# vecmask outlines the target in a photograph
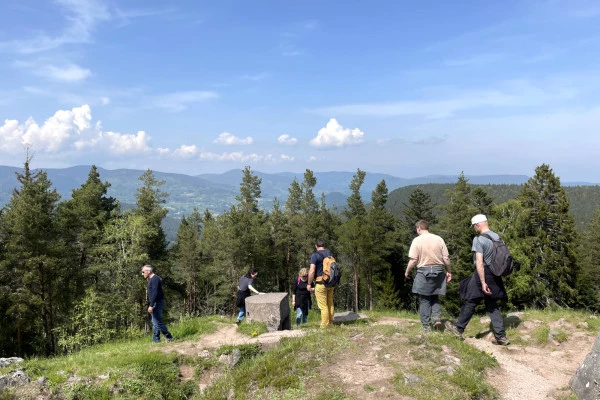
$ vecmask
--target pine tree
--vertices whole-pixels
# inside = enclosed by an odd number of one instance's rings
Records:
[[[588,225],[587,229],[580,237],[578,249],[578,253],[580,256],[581,273],[578,277],[578,281],[577,285],[578,291],[578,306],[595,311],[600,311],[600,206],[598,206]]]
[[[360,192],[363,183],[365,178],[365,172],[358,169],[351,182],[350,187],[352,193],[347,200],[347,207],[344,213],[346,220],[338,229],[339,243],[342,251],[347,259],[351,269],[351,279],[353,291],[352,302],[353,311],[357,312],[360,307],[359,298],[360,300],[361,271],[364,256],[363,252],[366,247],[367,237],[365,228],[366,210]]]
[[[16,350],[18,354],[43,352],[47,355],[55,353],[57,343],[55,331],[60,316],[57,305],[64,294],[62,290],[64,269],[62,243],[56,221],[56,208],[60,197],[48,179],[45,171],[32,172],[30,168],[31,158],[28,153],[24,166],[23,172],[16,174],[21,187],[13,190],[12,196],[3,213],[0,236],[3,240],[5,258],[2,269],[10,272],[11,278],[8,282],[11,294],[8,300],[10,307],[4,311],[14,317],[13,326],[6,328],[18,335],[13,342],[17,345]]]
[[[198,289],[201,284],[201,266],[202,254],[200,248],[200,238],[202,231],[202,219],[197,209],[195,207],[189,218],[183,217],[177,233],[177,240],[175,248],[175,262],[173,268],[173,274],[175,280],[182,283],[185,288],[185,294],[182,311],[184,315],[199,315],[199,291]]]
[[[577,281],[579,269],[576,259],[576,235],[573,218],[569,213],[569,200],[559,180],[548,165],[544,164],[536,168],[534,176],[525,184],[522,192],[518,198],[525,211],[519,236],[528,250],[530,264],[522,267],[518,272],[521,276],[526,275],[530,277],[530,290],[528,298],[523,300],[530,305],[545,307],[554,304],[565,306],[573,305],[577,297]]]
[[[431,203],[431,196],[420,188],[417,188],[409,195],[408,204],[404,204],[405,209],[403,210],[404,218],[406,225],[412,228],[417,221],[422,220],[426,220],[432,225],[436,224],[438,219],[434,212],[435,205]]]
[[[390,266],[387,260],[391,246],[390,239],[396,224],[393,215],[385,208],[388,195],[388,190],[384,179],[376,187],[372,193],[371,200],[371,205],[366,220],[366,248],[364,249],[365,257],[367,286],[369,302],[368,304],[369,310],[373,310],[375,305],[375,282],[385,282],[389,284],[388,279],[393,283],[390,273]]]
[[[447,246],[452,266],[453,280],[457,283],[462,279],[472,274],[474,269],[472,254],[472,240],[475,234],[470,223],[471,218],[479,212],[474,206],[471,188],[468,184],[468,179],[461,173],[454,187],[446,191],[445,195],[450,201],[441,209],[446,212],[440,219],[439,225],[431,231],[440,234]],[[460,301],[458,291],[458,284],[448,286],[448,294],[442,299],[442,303],[451,314],[458,314],[460,307]]]

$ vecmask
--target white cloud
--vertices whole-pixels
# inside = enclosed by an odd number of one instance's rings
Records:
[[[256,162],[261,161],[264,157],[255,153],[250,154],[246,154],[243,152],[234,152],[228,153],[226,152],[219,154],[211,152],[201,152],[199,156],[200,160],[213,161],[222,161],[245,162]]]
[[[286,161],[294,161],[295,159],[295,157],[294,156],[290,156],[285,154],[281,154],[280,157],[281,160]]]
[[[33,71],[35,74],[59,82],[67,82],[67,83],[83,81],[93,74],[90,69],[83,68],[75,64],[69,63],[60,67],[52,65],[41,66]]]
[[[244,139],[238,137],[232,134],[227,132],[222,132],[217,138],[212,141],[216,144],[229,145],[251,145],[255,140],[251,137],[247,137]]]
[[[118,155],[151,151],[149,144],[151,138],[143,131],[140,131],[136,134],[123,134],[116,132],[104,132],[100,120],[93,124],[90,105],[83,105],[69,110],[60,110],[40,125],[31,117],[23,123],[16,120],[6,120],[0,128],[0,151],[11,154],[21,152],[25,146],[30,146],[36,153],[49,154],[66,154],[70,152],[81,152],[103,150],[108,153]]]
[[[130,134],[122,134],[115,132],[108,132],[101,134],[107,139],[110,150],[115,154],[124,154],[146,152],[151,150],[149,143],[150,137],[143,131],[139,131],[136,135]]]
[[[279,136],[278,140],[277,140],[279,144],[284,145],[293,145],[297,144],[298,140],[295,138],[287,134],[284,134]]]
[[[489,108],[494,107],[498,108],[507,107],[531,107],[543,105],[559,100],[571,99],[577,94],[577,90],[569,86],[556,88],[552,87],[542,88],[524,80],[503,82],[504,90],[494,90],[464,91],[456,90],[455,95],[435,100],[424,100],[402,101],[386,103],[367,103],[336,106],[317,109],[316,112],[321,115],[332,115],[375,116],[379,117],[413,115],[421,116],[432,119],[439,118],[448,118],[460,111],[476,109],[485,107]]]
[[[310,156],[308,159],[309,162],[312,162],[317,160],[317,157],[313,156]]]
[[[263,80],[269,77],[269,74],[265,73],[262,73],[253,75],[245,74],[240,78],[244,80],[259,81]]]
[[[66,19],[68,23],[59,35],[53,36],[43,33],[33,38],[22,40],[17,40],[0,42],[0,50],[7,49],[10,51],[25,54],[38,53],[58,48],[66,44],[79,44],[92,42],[92,33],[99,22],[112,18],[106,6],[102,2],[93,0],[58,0],[55,2],[64,7],[66,14]]]
[[[176,156],[183,158],[189,158],[194,156],[198,154],[199,151],[196,145],[182,145],[172,153]]]
[[[210,91],[187,91],[185,92],[176,92],[158,96],[154,98],[151,104],[151,107],[162,108],[172,112],[178,112],[186,110],[190,104],[207,101],[218,97],[217,93]]]
[[[320,148],[335,147],[342,147],[361,143],[363,140],[364,133],[357,128],[352,130],[343,128],[336,119],[332,118],[324,128],[320,129],[316,137],[310,140],[310,145]]]

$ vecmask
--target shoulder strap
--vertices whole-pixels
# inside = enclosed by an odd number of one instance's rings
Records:
[[[485,233],[483,233],[478,236],[483,236],[487,238],[493,242],[495,241],[491,236]]]
[[[325,255],[322,251],[317,251],[318,254],[322,256],[323,259],[327,258],[329,256]]]

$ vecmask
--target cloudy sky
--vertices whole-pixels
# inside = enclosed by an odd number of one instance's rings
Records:
[[[0,3],[0,165],[22,166],[27,146],[35,153],[33,167],[48,168],[95,164],[108,169],[131,168],[194,174],[224,171],[249,165],[256,171],[351,171],[386,172],[403,178],[435,174],[533,174],[535,167],[547,162],[563,180],[600,182],[600,2],[572,0],[440,1],[427,2],[390,1],[183,1],[23,0]]]

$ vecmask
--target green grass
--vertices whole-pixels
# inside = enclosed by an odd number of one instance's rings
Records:
[[[237,328],[238,332],[247,335],[251,337],[255,337],[261,334],[268,332],[267,325],[262,322],[253,322],[249,323],[243,322]]]
[[[166,344],[152,344],[150,334],[145,337],[131,340],[121,340],[99,345],[65,356],[44,359],[40,358],[33,358],[26,361],[24,367],[25,372],[34,380],[38,377],[45,376],[48,380],[48,385],[53,392],[62,394],[66,399],[102,399],[115,394],[124,399],[151,398],[164,398],[183,399],[195,394],[197,384],[190,382],[179,382],[179,366],[185,364],[196,365],[202,361],[171,353],[165,353],[158,350]],[[182,319],[179,324],[173,324],[169,329],[178,340],[198,338],[202,334],[216,331],[215,321],[219,321],[220,317]],[[86,377],[96,384],[82,382],[72,385],[63,385],[70,376]],[[108,376],[108,379],[99,379],[100,376]]]
[[[228,345],[211,351],[208,360],[195,355],[187,356],[162,351],[168,344],[152,345],[150,335],[98,345],[70,355],[46,359],[36,358],[27,360],[21,366],[34,382],[40,376],[46,377],[53,397],[69,399],[224,399],[232,396],[237,399],[276,400],[308,399],[339,400],[372,396],[384,386],[399,396],[421,400],[466,399],[492,400],[498,398],[498,393],[486,381],[486,371],[498,365],[493,355],[480,351],[446,333],[434,332],[423,334],[417,314],[405,312],[383,311],[365,312],[369,318],[360,322],[334,326],[324,330],[319,330],[320,312],[311,310],[308,323],[301,326],[307,335],[297,338],[283,338],[277,347],[264,351],[258,344]],[[585,312],[561,310],[544,311],[526,310],[524,319],[543,321],[531,333],[531,343],[547,344],[551,323],[561,318],[582,329],[600,329],[600,319]],[[347,360],[363,360],[368,354],[394,375],[391,379],[364,381],[351,391],[335,372]],[[217,322],[234,323],[228,318],[215,316],[206,318],[184,318],[169,327],[177,340],[202,341],[201,335],[213,332],[218,328]],[[481,316],[474,316],[467,328],[467,335],[474,336],[484,334],[491,327],[480,322]],[[261,323],[243,324],[237,329],[250,337],[266,332],[266,325]],[[237,349],[241,352],[240,362],[231,368],[226,368],[218,360],[221,354],[230,354]],[[369,325],[368,321],[377,321],[387,317],[393,317],[405,320],[393,325]],[[216,376],[216,380],[201,394],[198,388],[198,379]],[[179,377],[181,366],[193,367],[194,378],[186,381]],[[519,323],[506,330],[513,343],[519,340]],[[569,331],[557,330],[554,339],[560,342],[568,339]],[[447,352],[461,360],[460,365],[453,365],[443,359]],[[434,369],[446,365],[452,365],[455,374],[449,375]],[[419,376],[420,383],[406,383],[405,373]],[[73,376],[90,378],[68,386],[66,380]],[[13,392],[4,392],[0,399],[24,398]],[[327,371],[327,365],[335,365],[333,371]],[[570,400],[573,396],[564,396],[562,400]]]

